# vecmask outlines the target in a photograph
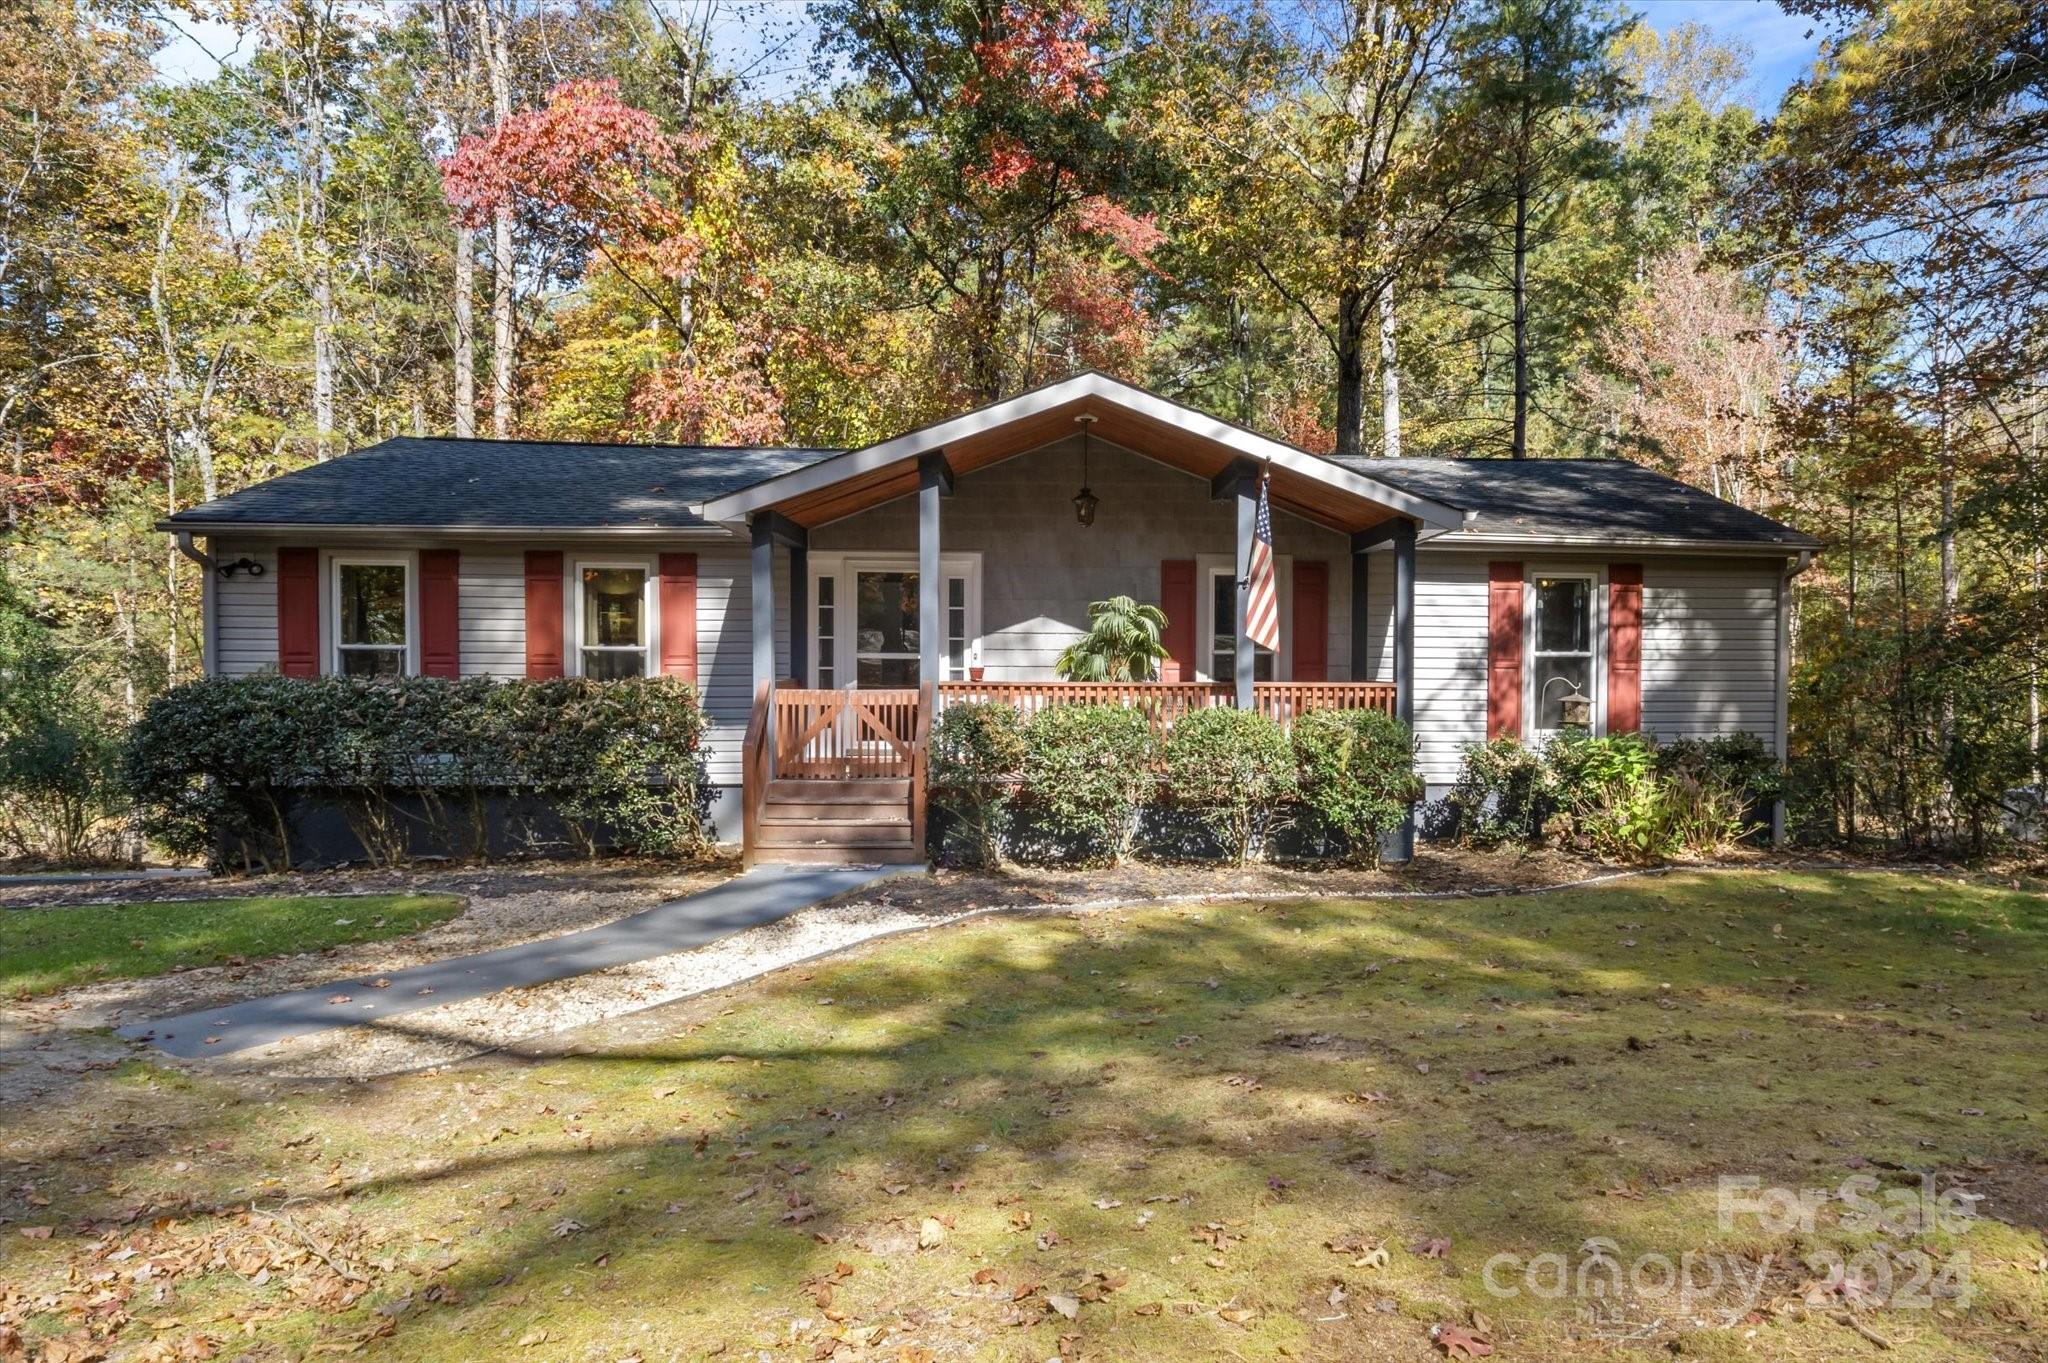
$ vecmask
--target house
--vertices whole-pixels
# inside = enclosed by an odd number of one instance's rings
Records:
[[[922,845],[921,732],[935,708],[970,695],[1034,706],[1080,691],[1054,685],[1053,660],[1084,626],[1089,602],[1124,593],[1164,607],[1170,659],[1157,683],[1115,693],[1151,707],[1160,724],[1188,705],[1260,705],[1284,720],[1303,705],[1380,706],[1410,719],[1432,796],[1450,786],[1467,746],[1501,734],[1536,740],[1583,716],[1597,733],[1642,729],[1667,738],[1749,730],[1784,752],[1788,582],[1819,545],[1810,537],[1626,461],[1325,459],[1091,371],[861,449],[626,446],[400,437],[168,517],[183,549],[206,562],[205,655],[207,672],[524,677],[677,675],[697,682],[711,721],[708,769],[719,827],[767,857],[916,858]],[[1240,590],[1261,478],[1268,480],[1280,596],[1281,648],[1269,653],[1244,637]]]

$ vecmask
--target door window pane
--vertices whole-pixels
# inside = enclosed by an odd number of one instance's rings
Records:
[[[966,581],[962,577],[947,578],[947,676],[955,680],[964,679],[967,674],[967,636]]]
[[[1237,592],[1235,580],[1228,572],[1212,575],[1212,651],[1210,676],[1213,681],[1230,682],[1235,680],[1236,620],[1236,604]],[[1254,679],[1262,682],[1274,680],[1274,654],[1269,650],[1255,643]]]
[[[857,684],[862,688],[915,686],[918,681],[919,635],[919,575],[913,571],[860,571],[856,577],[855,663]]]
[[[638,568],[584,568],[581,574],[581,635],[583,675],[604,680],[647,675],[646,571]]]
[[[835,615],[836,577],[825,576],[818,579],[816,587],[817,639],[817,686],[828,689],[836,687],[835,644]]]
[[[406,617],[406,568],[399,564],[339,564],[335,566],[339,613],[335,637],[340,671],[345,676],[367,677],[403,675],[406,665],[407,624]]]

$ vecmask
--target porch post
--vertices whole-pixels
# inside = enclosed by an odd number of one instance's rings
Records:
[[[1369,578],[1369,558],[1365,551],[1354,544],[1351,556],[1351,605],[1350,680],[1355,683],[1373,681],[1369,644],[1371,624],[1368,598]]]
[[[807,544],[791,544],[789,552],[791,593],[791,618],[789,626],[789,674],[799,688],[810,687],[809,649],[811,624],[809,593]]]
[[[775,539],[772,514],[758,514],[750,520],[752,538],[751,561],[751,612],[754,690],[776,681],[775,620],[773,577]]]
[[[1235,686],[1234,703],[1237,708],[1249,710],[1254,704],[1256,649],[1248,634],[1249,594],[1248,588],[1253,550],[1256,538],[1257,484],[1255,477],[1240,477],[1236,487],[1236,517],[1237,563],[1235,605]]]
[[[935,683],[940,679],[942,650],[945,632],[944,598],[940,548],[940,500],[952,487],[952,471],[943,454],[929,454],[919,459],[919,663],[919,683]]]
[[[1414,719],[1414,594],[1416,570],[1415,522],[1403,519],[1394,528],[1395,611],[1393,653],[1396,716],[1413,731]],[[1412,858],[1415,838],[1415,816],[1412,804],[1395,836],[1394,859],[1403,862]]]

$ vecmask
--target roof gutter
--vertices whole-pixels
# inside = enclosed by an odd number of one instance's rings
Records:
[[[697,525],[685,527],[645,526],[522,526],[366,525],[307,522],[269,522],[247,521],[208,523],[180,522],[174,518],[156,522],[154,528],[188,539],[194,533],[211,537],[240,534],[270,536],[317,535],[324,539],[389,538],[395,536],[468,539],[543,538],[568,540],[631,538],[728,542],[735,537],[729,529],[719,525]]]
[[[1711,554],[1768,555],[1774,557],[1798,556],[1807,561],[1823,546],[1817,541],[1738,540],[1643,536],[1551,535],[1509,535],[1467,531],[1439,537],[1432,546],[1439,549],[1521,547],[1525,548],[1656,549]]]

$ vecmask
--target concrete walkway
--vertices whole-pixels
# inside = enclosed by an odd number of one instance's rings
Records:
[[[471,956],[452,958],[379,976],[381,987],[370,980],[349,980],[117,1028],[121,1036],[150,1042],[170,1054],[187,1058],[223,1054],[341,1027],[353,1026],[518,987],[530,986],[703,946],[733,933],[781,919],[797,911],[890,876],[921,869],[913,866],[762,866],[712,888],[597,927]]]

